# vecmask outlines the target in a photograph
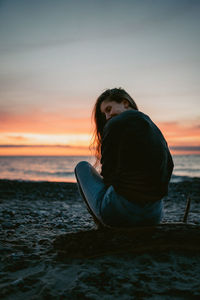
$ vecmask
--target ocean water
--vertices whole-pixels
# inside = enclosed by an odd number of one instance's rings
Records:
[[[94,161],[94,157],[88,156],[29,156],[31,157],[23,156],[0,156],[0,179],[9,179],[41,181],[50,181],[71,182],[75,182],[74,168],[78,162],[84,160],[88,161],[93,164],[95,160]],[[175,167],[174,168],[173,175],[171,180],[175,182],[180,181],[188,177],[200,177],[200,155],[174,155],[173,158]]]

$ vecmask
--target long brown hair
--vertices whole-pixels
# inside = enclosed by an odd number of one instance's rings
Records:
[[[120,103],[124,100],[128,100],[130,107],[131,107],[136,110],[138,110],[138,108],[135,102],[131,97],[124,89],[120,88],[114,88],[112,89],[108,89],[103,92],[97,99],[93,109],[92,116],[92,118],[95,124],[95,126],[93,134],[93,139],[91,144],[90,149],[93,149],[96,159],[95,167],[96,166],[97,166],[100,160],[101,156],[101,147],[103,131],[106,121],[105,115],[101,113],[100,107],[103,101],[105,100],[114,101]]]

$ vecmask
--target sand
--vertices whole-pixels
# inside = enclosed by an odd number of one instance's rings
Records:
[[[96,229],[95,225],[78,193],[75,183],[31,182],[0,180],[0,251],[1,255],[0,272],[0,299],[115,299],[200,299],[200,257],[199,253],[189,251],[181,252],[174,250],[147,252],[138,254],[129,252],[115,253],[107,253],[92,257],[75,258],[69,253],[61,257],[58,255],[59,249],[55,246],[55,242],[60,237],[72,232],[89,231]],[[192,200],[188,218],[188,222],[196,226],[200,226],[200,178],[189,178],[182,182],[171,183],[168,196],[164,198],[165,214],[164,222],[180,222],[183,218],[187,197],[190,196]],[[78,250],[76,243],[71,249],[75,254]]]

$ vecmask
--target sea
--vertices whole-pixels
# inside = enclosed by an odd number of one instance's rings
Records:
[[[94,164],[95,160],[93,156],[0,156],[0,179],[18,180],[33,181],[45,181],[68,182],[75,182],[74,169],[77,163],[83,160],[90,162],[92,164]],[[200,177],[200,155],[173,155],[174,169],[171,180],[173,182],[179,182],[184,180],[188,178],[196,177]]]

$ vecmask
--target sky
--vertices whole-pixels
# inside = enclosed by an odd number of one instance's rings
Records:
[[[91,117],[92,110],[97,97],[107,88],[122,87],[133,97],[141,111],[150,116],[163,133],[173,154],[200,153],[200,75],[200,0],[194,0],[84,0],[0,0],[0,155],[88,155],[93,128]]]

